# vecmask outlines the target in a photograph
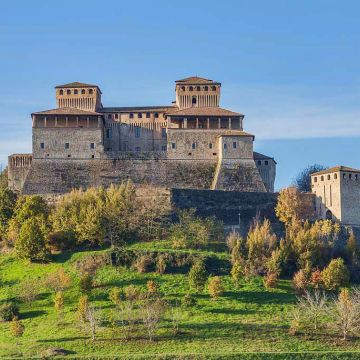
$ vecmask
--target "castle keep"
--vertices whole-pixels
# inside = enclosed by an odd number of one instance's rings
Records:
[[[175,100],[171,105],[159,106],[117,107],[104,107],[102,103],[102,94],[99,86],[77,82],[56,86],[56,109],[32,113],[32,154],[17,154],[9,156],[9,187],[24,194],[60,194],[79,187],[104,186],[130,179],[136,184],[150,184],[159,187],[193,189],[226,190],[249,192],[273,192],[276,169],[276,163],[273,158],[257,153],[253,151],[254,136],[243,130],[244,115],[220,107],[221,83],[198,77],[189,77],[175,82]]]

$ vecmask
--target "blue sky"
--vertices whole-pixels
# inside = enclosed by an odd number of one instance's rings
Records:
[[[0,0],[0,161],[4,166],[9,153],[31,152],[31,112],[55,107],[54,86],[65,82],[80,81],[99,84],[103,92],[103,103],[107,106],[156,105],[170,103],[174,97],[174,80],[192,75],[208,77],[222,82],[222,106],[245,114],[245,130],[256,135],[255,149],[275,157],[278,163],[277,188],[288,185],[300,170],[308,164],[317,163],[328,165],[342,164],[360,168],[359,146],[360,142],[360,74],[360,27],[358,19],[360,5],[359,1],[305,0],[271,1],[155,0],[151,1],[71,0],[54,1],[44,0]]]

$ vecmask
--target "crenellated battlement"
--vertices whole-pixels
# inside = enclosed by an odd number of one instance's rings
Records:
[[[8,161],[9,167],[20,168],[26,168],[31,166],[32,161],[33,157],[32,154],[14,154],[10,156],[9,157]]]

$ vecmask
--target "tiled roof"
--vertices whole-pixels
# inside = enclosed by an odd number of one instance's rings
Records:
[[[336,172],[342,171],[351,172],[355,172],[360,173],[360,170],[344,166],[336,166],[334,167],[329,168],[325,170],[324,170],[311,174],[311,176],[318,175],[319,175]]]
[[[90,84],[78,82],[74,82],[66,84],[56,86],[55,88],[68,88],[85,87],[99,87],[96,85]]]
[[[170,105],[166,105],[164,106],[144,106],[124,107],[104,107],[100,109],[99,110],[99,111],[104,113],[111,112],[111,113],[116,112],[133,112],[150,110],[152,111],[156,110],[163,111],[163,110],[167,111],[168,109],[172,110],[178,108],[175,106]]]
[[[32,113],[32,115],[103,115],[97,112],[87,111],[75,108],[67,107],[62,107],[64,108],[59,108],[38,112]]]
[[[228,117],[237,116],[243,116],[243,114],[235,112],[225,109],[218,107],[189,107],[191,108],[182,109],[177,111],[171,112],[170,112],[166,115],[173,116],[230,116]]]
[[[214,80],[199,77],[195,76],[191,76],[193,77],[188,77],[183,79],[177,80],[176,79],[175,83],[188,84],[221,84],[217,82],[212,81]]]
[[[227,129],[229,130],[221,129],[222,130],[221,134],[218,135],[218,137],[225,136],[242,136],[251,137],[255,138],[256,137],[252,134],[239,130],[235,130]]]

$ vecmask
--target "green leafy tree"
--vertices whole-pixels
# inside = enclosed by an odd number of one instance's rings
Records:
[[[224,287],[222,283],[221,278],[218,276],[213,276],[215,277],[210,277],[208,283],[208,291],[211,297],[211,298],[216,299],[220,297],[224,292]]]
[[[34,217],[24,221],[20,229],[18,237],[15,243],[15,251],[18,257],[22,259],[26,259],[32,261],[45,261],[48,256],[48,252],[46,246],[45,237],[42,223],[38,218]]]
[[[13,215],[16,203],[16,201],[17,197],[15,193],[9,189],[5,187],[0,187],[0,240],[4,240],[6,236],[8,228],[8,224]]]
[[[236,261],[233,265],[231,271],[231,276],[234,282],[236,287],[239,287],[242,277],[243,279],[244,273],[244,269],[240,261]]]
[[[204,289],[207,278],[207,273],[203,261],[199,260],[190,268],[189,275],[188,274],[189,283],[190,287],[197,291],[201,291]]]
[[[342,258],[332,259],[329,264],[322,272],[322,279],[325,289],[330,290],[337,290],[342,287],[348,284],[349,280],[349,273],[347,268]]]
[[[0,165],[0,189],[3,189],[8,187],[8,172],[7,168],[3,169]]]

